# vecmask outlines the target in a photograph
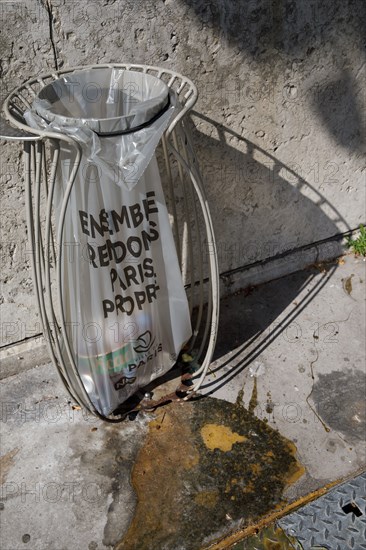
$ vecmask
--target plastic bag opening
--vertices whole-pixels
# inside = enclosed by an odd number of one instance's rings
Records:
[[[53,122],[61,126],[79,126],[81,122],[99,135],[108,134],[115,134],[133,131],[143,125],[148,124],[169,106],[169,88],[162,80],[150,74],[111,68],[100,68],[80,71],[68,74],[44,87],[35,99],[33,105],[34,110],[42,117],[49,122]]]
[[[156,148],[173,115],[181,109],[176,93],[157,77],[146,73],[106,67],[104,68],[81,70],[63,76],[44,87],[34,99],[31,109],[25,112],[24,116],[29,126],[51,132],[63,133],[82,145],[84,157],[119,186],[131,190],[142,176],[153,156]]]

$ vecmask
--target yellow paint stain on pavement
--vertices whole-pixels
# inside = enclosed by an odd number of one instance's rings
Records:
[[[224,452],[231,451],[234,444],[244,442],[247,438],[237,433],[232,431],[229,427],[223,425],[215,424],[205,424],[201,429],[201,435],[204,442],[207,448],[211,450],[218,449]]]
[[[289,453],[293,456],[294,460],[288,470],[284,478],[288,486],[289,485],[293,484],[305,474],[305,469],[303,465],[298,461],[296,457],[297,453],[297,449],[294,443],[289,440],[287,444]]]

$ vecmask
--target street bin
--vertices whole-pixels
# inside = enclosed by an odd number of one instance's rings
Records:
[[[167,373],[183,356],[189,367],[175,398],[187,399],[201,387],[212,358],[217,334],[219,298],[217,256],[211,218],[189,130],[187,115],[197,100],[197,90],[191,81],[179,74],[155,66],[108,64],[63,70],[29,80],[13,92],[4,103],[1,138],[24,140],[27,223],[29,244],[32,252],[32,274],[44,334],[52,360],[73,400],[97,416],[110,421],[122,419],[121,406],[137,395],[142,396],[139,406],[151,408],[157,404],[143,390]]]

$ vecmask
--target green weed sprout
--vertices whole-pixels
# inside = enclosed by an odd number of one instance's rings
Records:
[[[360,231],[359,235],[354,239],[350,237],[347,238],[347,246],[357,255],[366,256],[366,228],[361,224],[359,229]]]

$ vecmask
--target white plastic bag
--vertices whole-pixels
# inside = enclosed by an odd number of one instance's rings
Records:
[[[183,345],[191,336],[190,316],[154,151],[177,106],[174,95],[161,80],[146,74],[113,69],[97,69],[70,74],[43,89],[27,116],[28,123],[69,134],[81,144],[83,153],[80,166],[68,201],[63,234],[62,262],[63,278],[62,288],[64,316],[68,324],[69,339],[74,359],[84,385],[95,407],[104,415],[109,414],[141,387],[168,371],[174,364]],[[57,174],[57,186],[54,199],[57,225],[66,185],[75,159],[75,150],[62,142]]]

